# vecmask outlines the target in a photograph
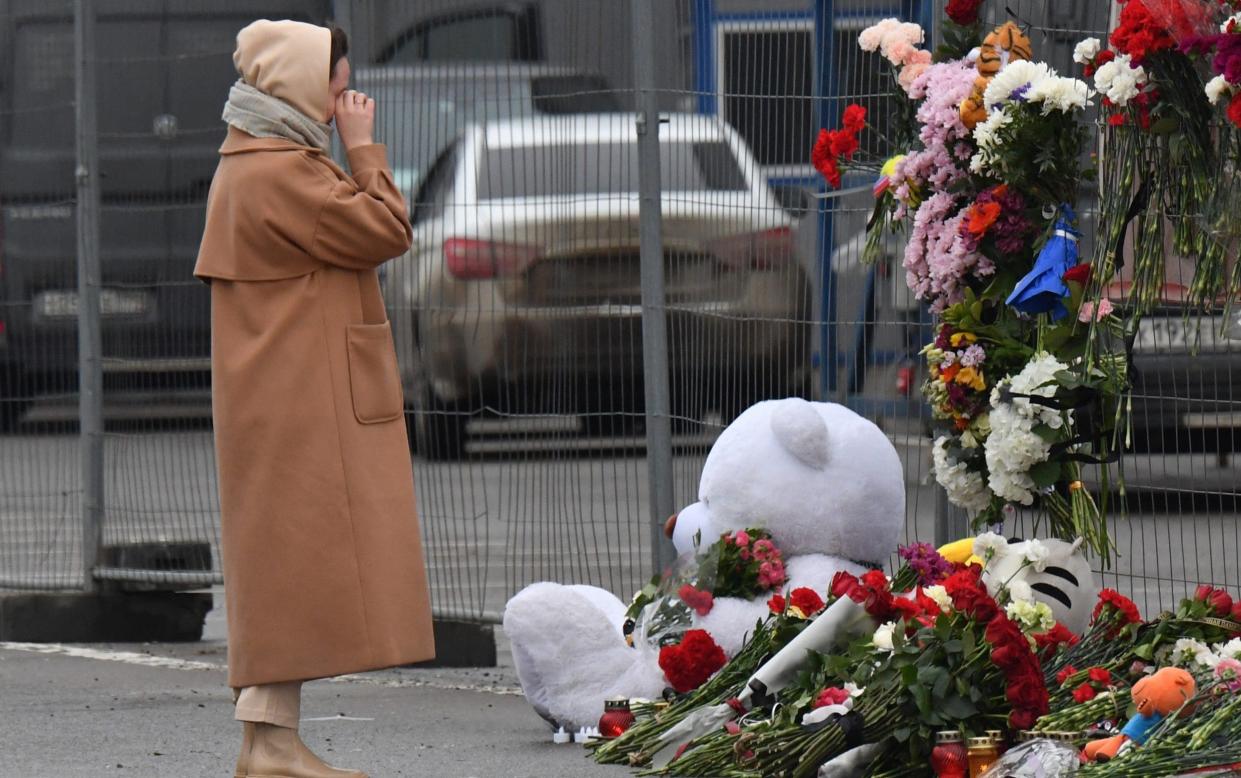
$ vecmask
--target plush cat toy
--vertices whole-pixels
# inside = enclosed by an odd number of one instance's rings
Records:
[[[666,530],[682,556],[693,557],[696,536],[704,547],[726,533],[751,528],[767,530],[783,555],[787,579],[782,591],[808,586],[824,597],[837,570],[858,574],[885,563],[895,550],[905,523],[904,473],[900,459],[887,436],[872,423],[840,405],[791,398],[760,403],[746,410],[721,434],[705,460],[697,500],[668,522]],[[626,605],[611,593],[595,587],[542,582],[526,587],[507,603],[502,625],[510,640],[518,676],[529,703],[549,722],[574,730],[597,723],[605,700],[611,696],[657,698],[669,684],[658,664],[659,645],[637,633],[631,647],[625,640]],[[768,615],[768,593],[751,599],[716,597],[708,613],[692,613],[692,628],[705,630],[730,659],[757,623]]]
[[[991,81],[1010,61],[1031,59],[1032,49],[1030,40],[1015,23],[1009,21],[997,28],[985,37],[976,57],[976,68],[978,73],[971,92],[960,105],[961,124],[972,130],[987,118],[988,110],[984,100],[984,94]]]
[[[1092,569],[1082,549],[1082,539],[1071,543],[1056,539],[1042,539],[1038,541],[1046,550],[1047,554],[1039,569],[1025,562],[1030,540],[1009,539],[1007,548],[997,553],[984,570],[983,579],[993,595],[1002,583],[1012,592],[1021,593],[1023,599],[1033,599],[1048,605],[1057,622],[1076,634],[1084,634],[1099,593],[1099,588]],[[968,538],[942,547],[938,551],[950,562],[981,564],[981,560],[973,555],[974,538]]]
[[[1137,711],[1118,735],[1088,743],[1081,754],[1086,761],[1106,761],[1114,758],[1132,744],[1143,745],[1151,732],[1166,717],[1176,711],[1195,695],[1196,683],[1191,674],[1181,668],[1165,667],[1135,683],[1130,692]]]

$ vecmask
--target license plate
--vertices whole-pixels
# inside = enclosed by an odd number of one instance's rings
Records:
[[[1187,318],[1177,317],[1148,317],[1141,320],[1134,346],[1135,351],[1146,353],[1159,353],[1166,354],[1220,352],[1229,350],[1229,341],[1220,334],[1224,319],[1220,317],[1193,317]]]
[[[102,316],[136,316],[148,313],[153,308],[150,293],[136,290],[105,289],[100,291],[100,308]],[[35,307],[39,315],[48,318],[76,318],[79,310],[79,292],[64,290],[42,292],[37,296]]]

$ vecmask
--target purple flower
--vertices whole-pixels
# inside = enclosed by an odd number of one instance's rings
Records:
[[[934,547],[924,542],[918,542],[897,548],[901,558],[905,559],[911,569],[918,575],[919,583],[923,586],[935,585],[951,573],[952,567],[950,563],[940,555]]]

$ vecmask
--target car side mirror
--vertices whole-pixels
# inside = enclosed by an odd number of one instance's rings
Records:
[[[809,195],[804,187],[792,184],[773,187],[773,193],[778,203],[795,218],[800,219],[809,212],[811,203]]]

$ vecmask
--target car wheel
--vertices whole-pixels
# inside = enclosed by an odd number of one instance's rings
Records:
[[[406,420],[411,449],[430,461],[455,461],[463,458],[468,416],[458,404],[444,402],[435,397],[429,387],[425,387],[418,393],[421,400],[420,407],[406,410]]]
[[[0,434],[11,434],[17,430],[30,404],[28,396],[28,390],[21,381],[14,377],[8,376],[0,376]]]

